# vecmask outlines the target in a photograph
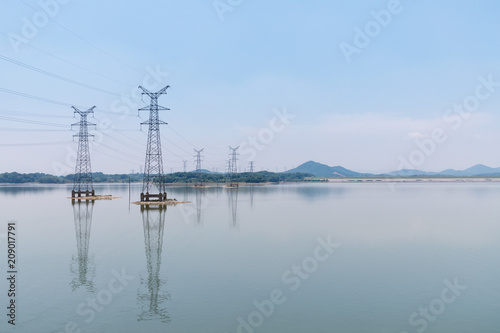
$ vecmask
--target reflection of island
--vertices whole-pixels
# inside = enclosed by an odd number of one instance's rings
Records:
[[[166,323],[170,322],[170,317],[163,303],[171,297],[161,292],[161,286],[165,283],[160,278],[161,256],[162,250],[164,226],[167,207],[163,205],[153,206],[147,206],[141,205],[141,211],[143,219],[143,224],[148,278],[141,278],[141,285],[138,294],[138,300],[143,311],[139,316],[138,321],[149,320],[159,320]]]
[[[238,189],[229,189],[228,192],[228,201],[231,213],[231,219],[232,225],[233,227],[237,227],[237,209],[238,193]]]
[[[94,200],[89,200],[84,202],[72,202],[77,244],[77,253],[72,258],[72,262],[70,269],[75,276],[71,283],[73,291],[80,287],[84,287],[89,291],[94,292],[94,287],[93,280],[95,273],[95,266],[93,260],[89,256],[89,245],[91,229],[93,208],[94,204]]]

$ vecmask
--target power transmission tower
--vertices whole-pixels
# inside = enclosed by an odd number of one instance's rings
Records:
[[[233,148],[229,146],[230,151],[231,149],[230,158],[228,162],[229,176],[229,182],[228,187],[233,188],[238,188],[239,185],[235,180],[236,175],[237,171],[237,155],[240,155],[236,152],[239,148],[239,146],[235,148]]]
[[[254,161],[250,161],[249,164],[250,165],[249,168],[249,172],[252,173],[254,172]]]
[[[193,149],[196,153],[196,165],[197,181],[195,182],[195,186],[201,186],[205,185],[203,183],[200,179],[202,169],[201,162],[202,157],[201,154],[203,152],[204,148],[200,150]]]
[[[204,150],[205,149],[198,150],[194,149],[194,150],[196,153],[196,171],[197,173],[201,173],[202,168],[201,165],[201,158],[202,158],[201,154]]]
[[[74,114],[80,114],[80,121],[71,125],[71,127],[78,125],[79,127],[79,132],[72,137],[79,137],[75,173],[74,184],[72,192],[72,198],[81,197],[84,193],[86,197],[95,195],[95,192],[93,188],[89,142],[89,137],[93,137],[95,136],[88,133],[88,126],[96,126],[96,125],[87,121],[87,114],[93,114],[95,106],[85,111],[82,111],[73,106]]]
[[[158,105],[158,99],[162,94],[166,94],[166,90],[170,87],[168,85],[155,93],[151,92],[140,86],[138,87],[143,91],[141,95],[147,95],[151,99],[149,107],[140,108],[139,111],[148,111],[150,112],[148,121],[141,123],[142,126],[146,124],[149,126],[143,183],[143,187],[141,195],[141,201],[151,201],[150,198],[158,198],[154,201],[165,201],[167,198],[165,187],[165,181],[163,171],[162,153],[160,135],[160,124],[167,124],[159,119],[159,110],[168,110],[170,109]],[[152,192],[156,189],[158,194]]]
[[[183,160],[183,172],[186,173],[187,171],[187,160]]]

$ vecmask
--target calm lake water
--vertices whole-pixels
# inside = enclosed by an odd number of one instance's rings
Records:
[[[15,329],[7,323],[8,283],[5,278],[0,285],[2,308],[1,332],[209,332],[337,332],[341,333],[464,332],[499,333],[500,327],[500,183],[401,184],[292,184],[245,187],[239,189],[213,188],[198,189],[178,187],[168,189],[169,197],[192,202],[161,210],[129,205],[129,185],[98,185],[95,192],[123,197],[110,201],[74,204],[68,198],[71,188],[64,186],[0,186],[1,229],[0,250],[2,276],[7,276],[7,221],[17,221],[17,288]],[[131,188],[132,201],[138,200],[141,187],[137,184]]]

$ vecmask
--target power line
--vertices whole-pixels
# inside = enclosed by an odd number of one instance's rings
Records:
[[[129,68],[136,72],[141,74],[142,73],[130,65],[119,59],[115,57],[111,54],[99,47],[89,41],[76,33],[67,28],[53,19],[49,16],[48,15],[48,19],[61,28],[79,39],[98,50],[112,59]],[[18,0],[35,11],[39,10],[28,3],[23,0]]]
[[[174,133],[182,139],[187,143],[192,146],[196,148],[197,148],[197,145],[196,145],[192,143],[179,133],[170,125],[168,123],[167,125],[172,131]]]
[[[59,145],[68,144],[72,142],[73,141],[59,141],[57,142],[45,142],[27,143],[23,143],[5,144],[0,144],[0,146],[4,147],[13,146],[34,146],[53,145]]]
[[[13,113],[17,116],[18,115],[27,115],[31,117],[53,118],[63,118],[67,119],[69,118],[73,118],[73,117],[65,115],[59,115],[45,114],[35,113],[33,112],[19,111],[0,109],[0,112],[7,113]]]
[[[70,131],[69,129],[63,130],[65,129],[40,129],[22,128],[0,128],[0,131],[5,131],[20,132],[24,131],[25,132],[66,132]]]
[[[3,92],[22,97],[36,100],[52,104],[64,106],[72,106],[71,104],[57,101],[55,100],[45,98],[16,91],[0,87],[0,91]]]
[[[71,65],[88,72],[97,75],[101,77],[115,82],[120,84],[124,83],[111,77],[95,71],[85,67],[81,66],[70,61],[64,59],[56,55],[50,53],[34,46],[30,44],[26,43],[23,42],[23,44],[42,53],[43,53],[56,59]],[[10,37],[9,35],[5,33],[0,31],[0,33],[8,38]]]
[[[100,92],[104,93],[109,94],[116,97],[120,97],[120,95],[116,93],[111,92],[107,90],[96,87],[67,78],[39,68],[29,65],[2,55],[0,55],[0,59],[1,59],[14,64],[34,71],[66,82],[90,89]]]
[[[46,126],[61,127],[67,128],[67,125],[60,124],[47,122],[38,121],[25,119],[10,117],[4,116],[0,116],[0,119],[8,121],[18,122],[25,123],[40,125]]]

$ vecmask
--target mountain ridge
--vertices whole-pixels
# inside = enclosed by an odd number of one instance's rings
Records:
[[[302,164],[295,168],[285,171],[287,173],[299,172],[312,174],[318,177],[412,177],[425,176],[434,177],[438,176],[445,177],[496,177],[500,176],[500,167],[494,168],[481,164],[477,164],[464,170],[447,169],[439,172],[432,172],[415,169],[404,169],[380,174],[368,173],[362,173],[350,170],[341,166],[330,166],[311,160]]]

